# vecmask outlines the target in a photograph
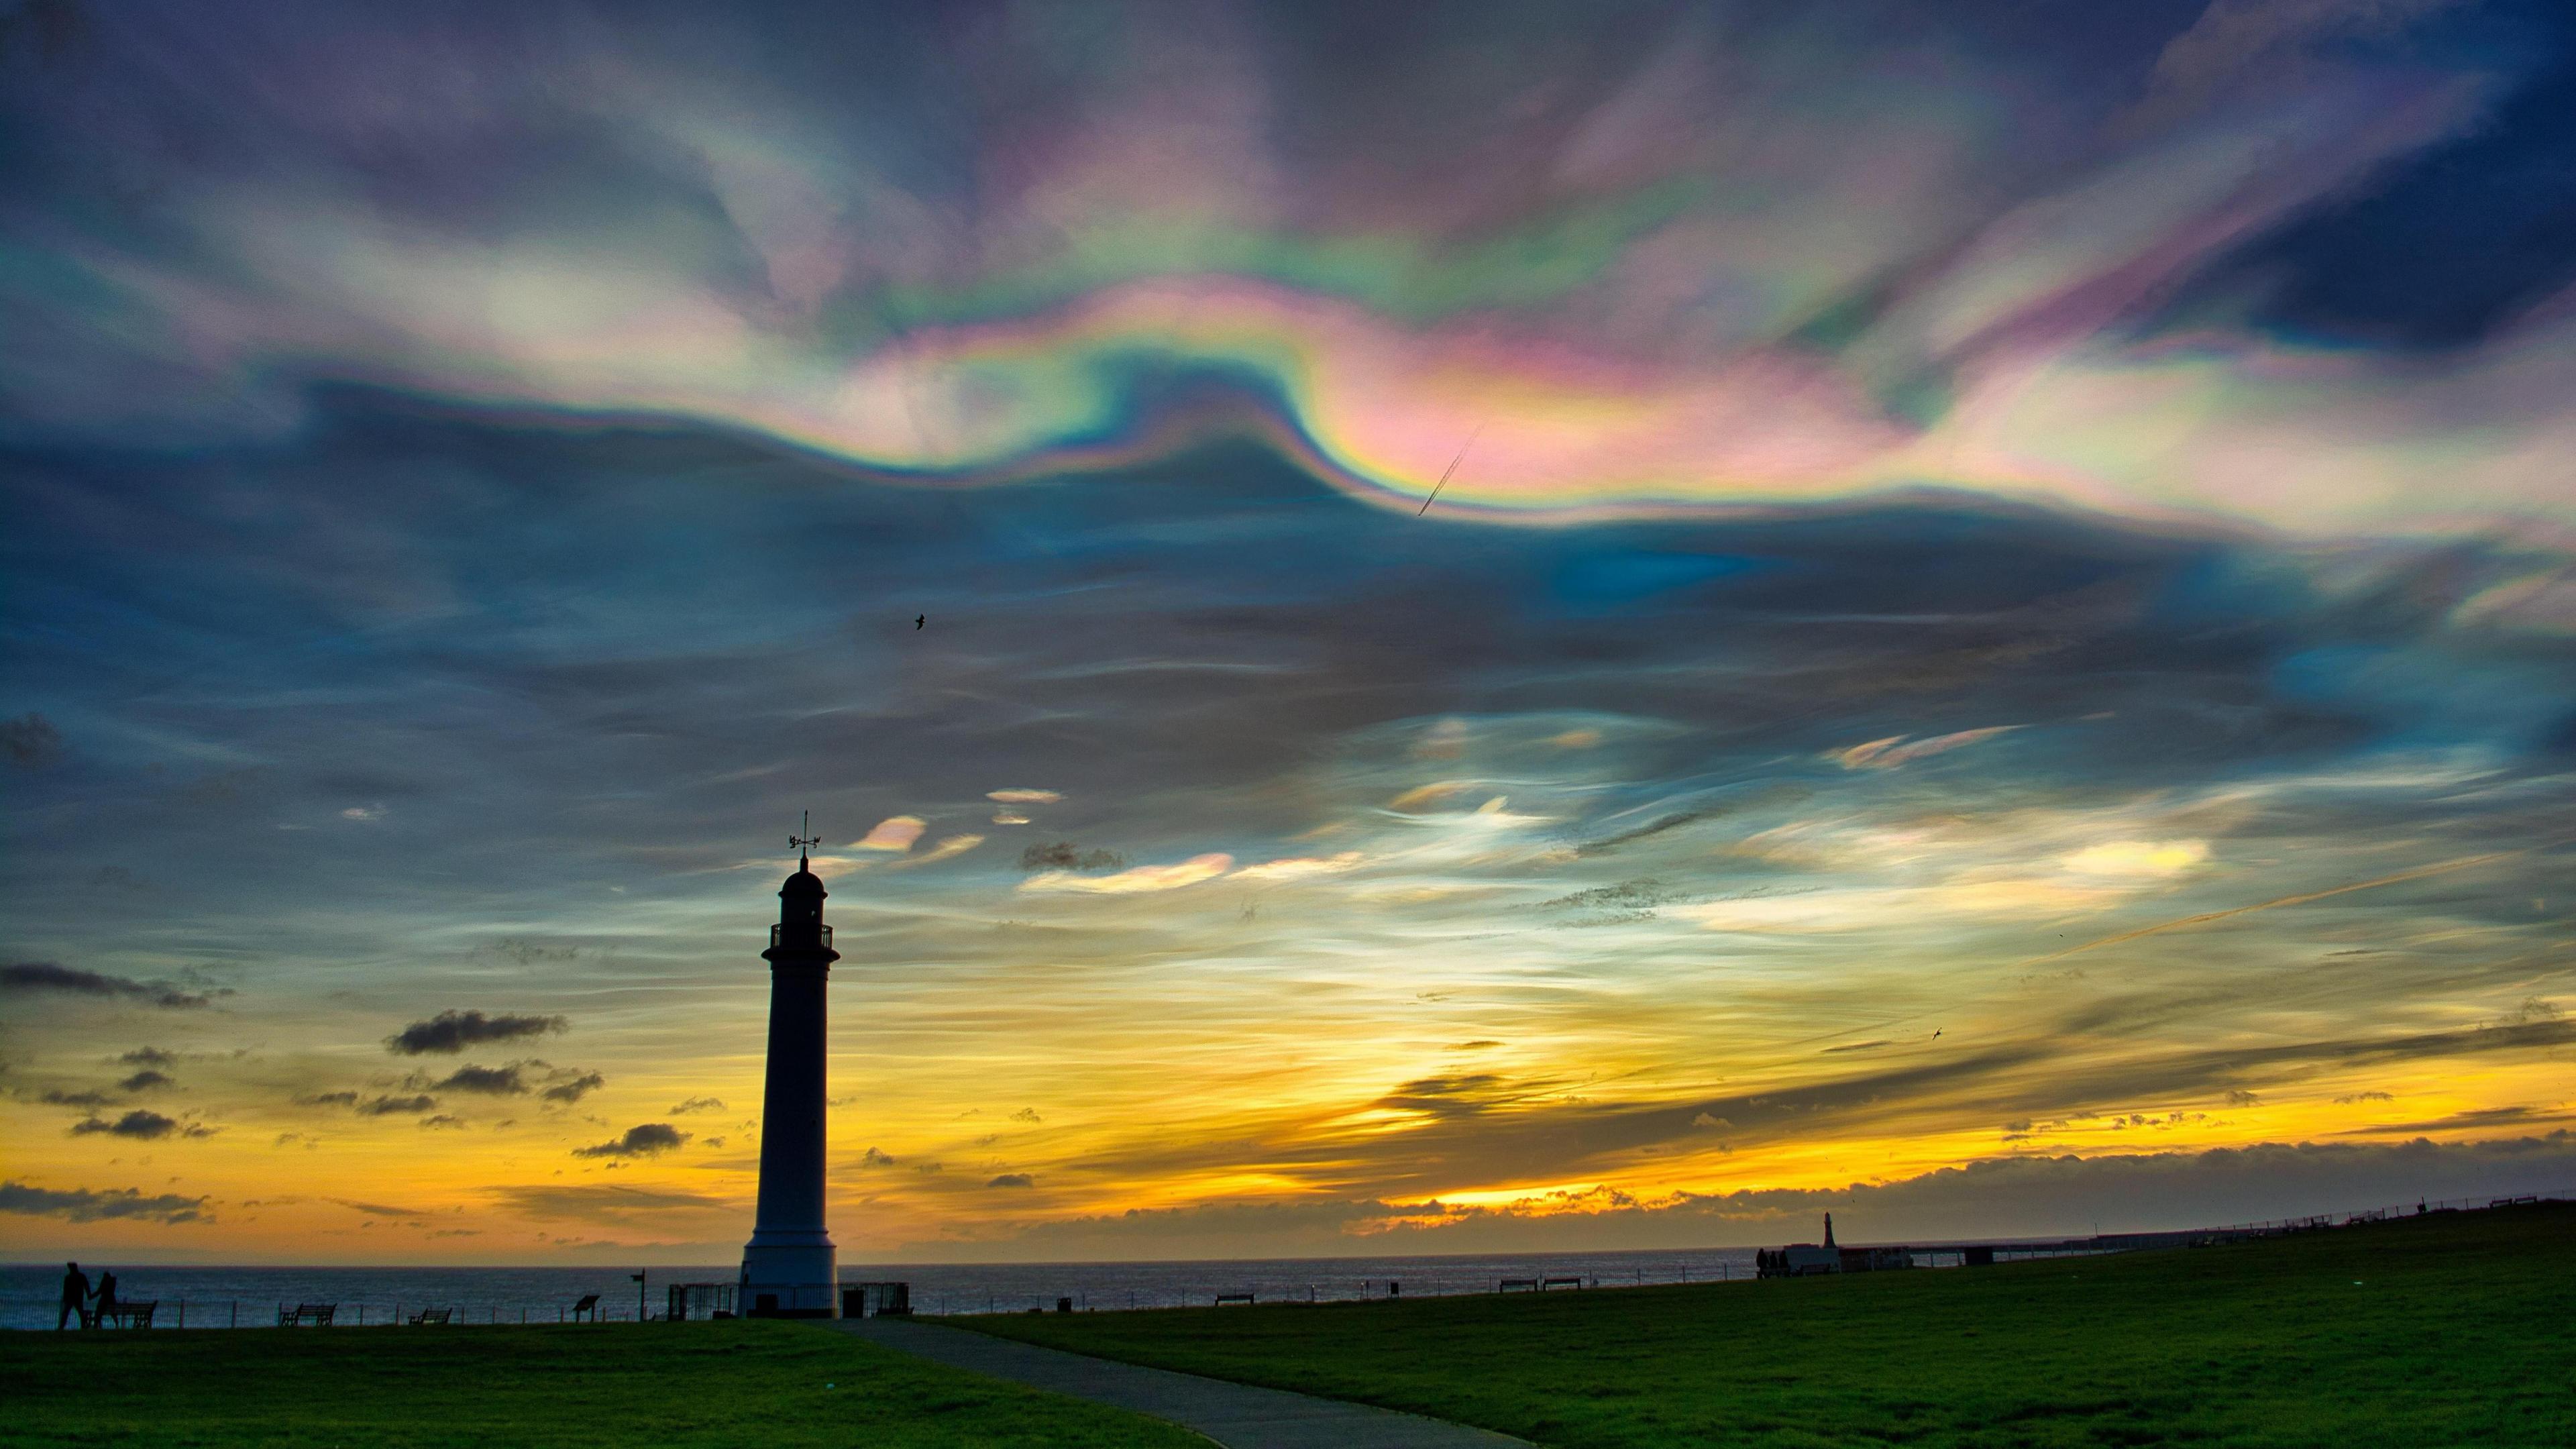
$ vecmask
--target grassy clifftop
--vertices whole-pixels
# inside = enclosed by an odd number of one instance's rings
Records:
[[[486,1327],[10,1334],[0,1359],[0,1443],[16,1446],[358,1446],[423,1449],[433,1446],[849,1446],[1143,1446],[1147,1449],[1204,1449],[1204,1440],[1161,1422],[948,1369],[805,1325],[735,1322],[530,1328]]]
[[[1740,1445],[2100,1446],[2181,1443],[2259,1446],[2564,1446],[2576,1443],[2576,1208],[2556,1205],[2406,1220],[2223,1247],[1842,1278],[1386,1303],[971,1319],[982,1330],[1093,1354],[1403,1408],[1565,1446]]]

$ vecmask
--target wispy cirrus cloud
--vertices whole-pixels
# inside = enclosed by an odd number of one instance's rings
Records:
[[[1856,745],[1834,753],[1832,757],[1847,769],[1890,769],[1998,737],[2024,727],[2016,725],[1983,727],[1922,738],[1892,736]]]
[[[1328,857],[1286,857],[1240,868],[1232,872],[1231,879],[1250,882],[1294,880],[1342,873],[1356,868],[1366,860],[1365,852],[1355,850],[1340,852]]]
[[[651,1188],[620,1185],[581,1185],[545,1184],[494,1188],[492,1201],[506,1211],[541,1221],[569,1220],[613,1224],[665,1220],[675,1215],[729,1213],[735,1205],[723,1198],[671,1188]]]
[[[974,850],[984,842],[985,836],[969,833],[941,838],[931,849],[917,853],[893,864],[890,869],[911,869],[952,859]]]

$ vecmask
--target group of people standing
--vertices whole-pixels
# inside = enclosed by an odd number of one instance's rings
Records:
[[[76,1262],[67,1262],[57,1326],[59,1331],[67,1327],[76,1315],[81,1326],[87,1328],[104,1324],[117,1309],[116,1287],[117,1281],[112,1271],[103,1270],[94,1293],[87,1277]]]

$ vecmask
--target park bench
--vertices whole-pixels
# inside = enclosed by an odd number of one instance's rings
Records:
[[[593,1323],[599,1322],[599,1295],[595,1293],[582,1296],[570,1310],[572,1321],[580,1322],[586,1313]]]
[[[1506,1278],[1498,1281],[1498,1292],[1507,1293],[1518,1291],[1540,1291],[1540,1281],[1535,1278]]]
[[[101,1308],[97,1313],[102,1327],[113,1326],[121,1321],[128,1327],[149,1328],[152,1324],[158,1300],[139,1302],[121,1302]]]
[[[279,1326],[291,1327],[308,1322],[320,1327],[332,1326],[337,1303],[302,1303],[290,1310],[281,1304],[279,1308]]]
[[[1247,1292],[1215,1294],[1214,1306],[1220,1307],[1232,1304],[1253,1305],[1257,1301],[1254,1293]]]
[[[454,1310],[450,1308],[425,1308],[408,1316],[408,1323],[413,1326],[428,1324],[449,1324]]]
[[[1541,1291],[1567,1287],[1579,1289],[1584,1286],[1584,1279],[1579,1276],[1544,1277],[1538,1285]]]

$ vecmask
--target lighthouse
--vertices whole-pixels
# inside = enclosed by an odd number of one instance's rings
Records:
[[[837,1257],[825,1225],[826,988],[830,964],[839,958],[821,911],[827,894],[820,879],[810,872],[805,851],[815,840],[794,836],[800,863],[780,888],[781,913],[763,957],[770,963],[772,980],[755,1230],[744,1251],[739,1292],[742,1311],[752,1316],[838,1317]]]

